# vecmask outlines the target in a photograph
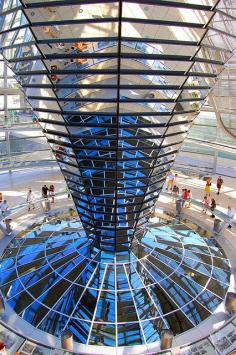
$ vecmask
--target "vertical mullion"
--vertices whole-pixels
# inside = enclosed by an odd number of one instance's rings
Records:
[[[89,342],[93,326],[93,325],[95,318],[98,305],[100,298],[105,277],[106,277],[107,267],[108,269],[108,264],[106,264],[103,277],[100,287],[98,294],[96,303],[93,316],[91,323],[91,325],[87,340],[87,344],[88,346]]]
[[[140,319],[138,310],[134,297],[133,292],[131,287],[129,278],[127,272],[126,268],[124,267],[125,272],[127,279],[128,285],[129,283],[130,293],[132,297],[133,301],[137,316],[139,323],[138,323],[141,330],[141,331],[145,344],[147,344],[146,339],[143,328],[142,323]]]
[[[115,187],[115,206],[114,221],[115,225],[114,232],[115,233],[114,238],[114,246],[115,252],[117,249],[117,244],[119,244],[119,240],[117,240],[117,229],[118,217],[117,213],[118,205],[117,201],[118,199],[118,164],[119,142],[119,123],[120,117],[119,119],[120,107],[120,82],[121,60],[121,47],[122,25],[122,0],[118,0],[118,37],[117,58],[117,100],[116,121],[116,170],[115,174],[116,178]]]

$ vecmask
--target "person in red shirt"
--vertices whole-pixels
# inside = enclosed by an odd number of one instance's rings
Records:
[[[188,198],[189,194],[187,189],[183,189],[182,192],[182,208],[184,208],[187,200],[188,200]]]
[[[188,200],[189,197],[189,193],[187,189],[186,188],[183,194],[183,198],[184,200]]]

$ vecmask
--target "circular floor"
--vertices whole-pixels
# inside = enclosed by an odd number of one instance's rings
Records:
[[[1,262],[1,275],[0,284],[2,293],[6,301],[18,315],[38,329],[57,336],[67,327],[73,334],[76,342],[93,345],[122,346],[143,344],[159,341],[161,330],[170,328],[177,335],[194,327],[211,315],[223,300],[228,288],[230,276],[229,263],[223,251],[214,239],[205,238],[197,232],[198,228],[193,224],[185,224],[175,219],[159,219],[154,227],[148,229],[142,239],[133,243],[130,253],[110,254],[99,250],[87,239],[79,221],[74,219],[63,221],[56,219],[37,227],[20,238],[14,238],[4,252]]]

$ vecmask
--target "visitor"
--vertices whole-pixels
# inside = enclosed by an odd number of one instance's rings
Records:
[[[178,175],[179,174],[175,173],[174,184],[178,185],[177,184],[177,181]]]
[[[223,180],[221,176],[219,176],[217,180],[217,195],[221,194],[220,193],[221,188],[223,183]]]
[[[55,195],[55,188],[53,184],[49,186],[49,197],[53,198],[52,199],[51,202],[54,203]]]
[[[5,218],[4,222],[5,224],[5,235],[9,236],[10,235],[11,235],[13,231],[12,228],[11,224],[12,220],[11,218]]]
[[[0,192],[0,205],[3,201],[3,194],[4,193]]]
[[[182,199],[178,198],[177,198],[175,203],[176,205],[176,215],[177,217],[180,216],[180,215],[182,211]]]
[[[228,224],[229,222],[228,228],[231,229],[232,227],[232,225],[230,224],[234,218],[235,214],[235,210],[230,206],[228,206],[227,211],[227,218],[226,220]]]
[[[7,212],[9,208],[8,204],[6,200],[4,200],[1,204],[0,206],[2,215],[5,215]]]
[[[64,160],[64,154],[60,154],[65,152],[65,147],[64,147],[60,145],[59,145],[57,146],[56,147],[56,151],[57,151],[55,155],[56,159],[60,160]]]
[[[171,192],[174,185],[175,175],[170,171],[168,175],[168,179],[167,186],[166,190],[168,191],[170,190]]]
[[[211,217],[214,218],[215,218],[215,217],[214,213],[213,213],[216,208],[216,202],[214,198],[211,199],[210,207],[211,213],[212,211]]]
[[[176,184],[173,186],[172,193],[172,202],[175,202],[178,197],[179,193],[179,188]]]
[[[48,198],[48,190],[49,190],[47,186],[46,187],[46,183],[42,188],[42,197],[46,198],[44,199]]]
[[[190,208],[191,206],[192,198],[192,194],[190,190],[188,190],[188,194],[187,199],[188,204],[187,208]]]
[[[35,114],[32,118],[33,124],[38,125],[39,121],[38,122],[38,118]]]
[[[34,200],[35,202],[35,197],[31,189],[30,188],[27,194],[26,202],[28,203],[28,211],[32,210],[31,209],[31,208],[34,209],[35,209],[35,205]]]
[[[209,197],[210,197],[211,191],[211,180],[212,182],[211,178],[208,178],[206,182],[205,189],[204,187],[205,195]]]
[[[0,355],[7,355],[7,353],[8,353],[4,342],[0,341]],[[6,341],[8,337],[7,335],[6,339]]]
[[[186,207],[186,202],[188,201],[189,197],[189,193],[187,189],[184,189],[182,195],[182,202],[183,200],[182,205],[183,208]]]
[[[186,190],[187,189],[182,189],[181,200],[181,205],[182,209],[185,203],[185,199],[184,198]]]
[[[66,186],[66,191],[68,199],[72,198],[71,197],[70,191],[67,185]]]
[[[208,197],[209,196],[205,195],[202,201],[202,207],[203,205],[202,213],[207,213],[207,211],[209,208],[209,202]]]

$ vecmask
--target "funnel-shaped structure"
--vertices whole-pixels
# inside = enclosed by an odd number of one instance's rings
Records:
[[[224,8],[224,2],[204,0],[198,2],[156,1],[50,1],[16,0],[12,2],[2,0],[1,33],[0,43],[10,66],[15,73],[39,119],[55,154],[70,189],[83,225],[88,235],[101,249],[109,251],[122,251],[128,248],[133,238],[141,235],[159,194],[168,171],[188,130],[202,103],[230,55],[235,39],[232,38],[229,46],[224,22],[219,21],[224,14],[216,12],[216,6]],[[219,29],[213,29],[215,16],[217,25]]]
[[[202,241],[202,238],[177,222],[162,224],[154,231],[143,232],[171,166],[191,124],[236,44],[231,11],[226,1],[206,0],[122,0],[116,1],[84,0],[0,0],[2,12],[0,18],[0,42],[3,56],[7,59],[35,112],[60,166],[72,195],[83,227],[77,222],[52,224],[27,235],[20,242],[14,241],[11,246],[15,250],[5,254],[2,266],[6,270],[0,283],[4,297],[17,314],[41,330],[59,337],[68,328],[75,341],[89,345],[122,346],[153,343],[160,340],[161,329],[171,329],[175,335],[194,327],[211,314],[222,301],[228,288],[229,268],[221,251],[210,241]],[[91,354],[102,352],[91,350]],[[123,353],[132,354],[130,349]],[[231,20],[227,21],[227,11]]]

